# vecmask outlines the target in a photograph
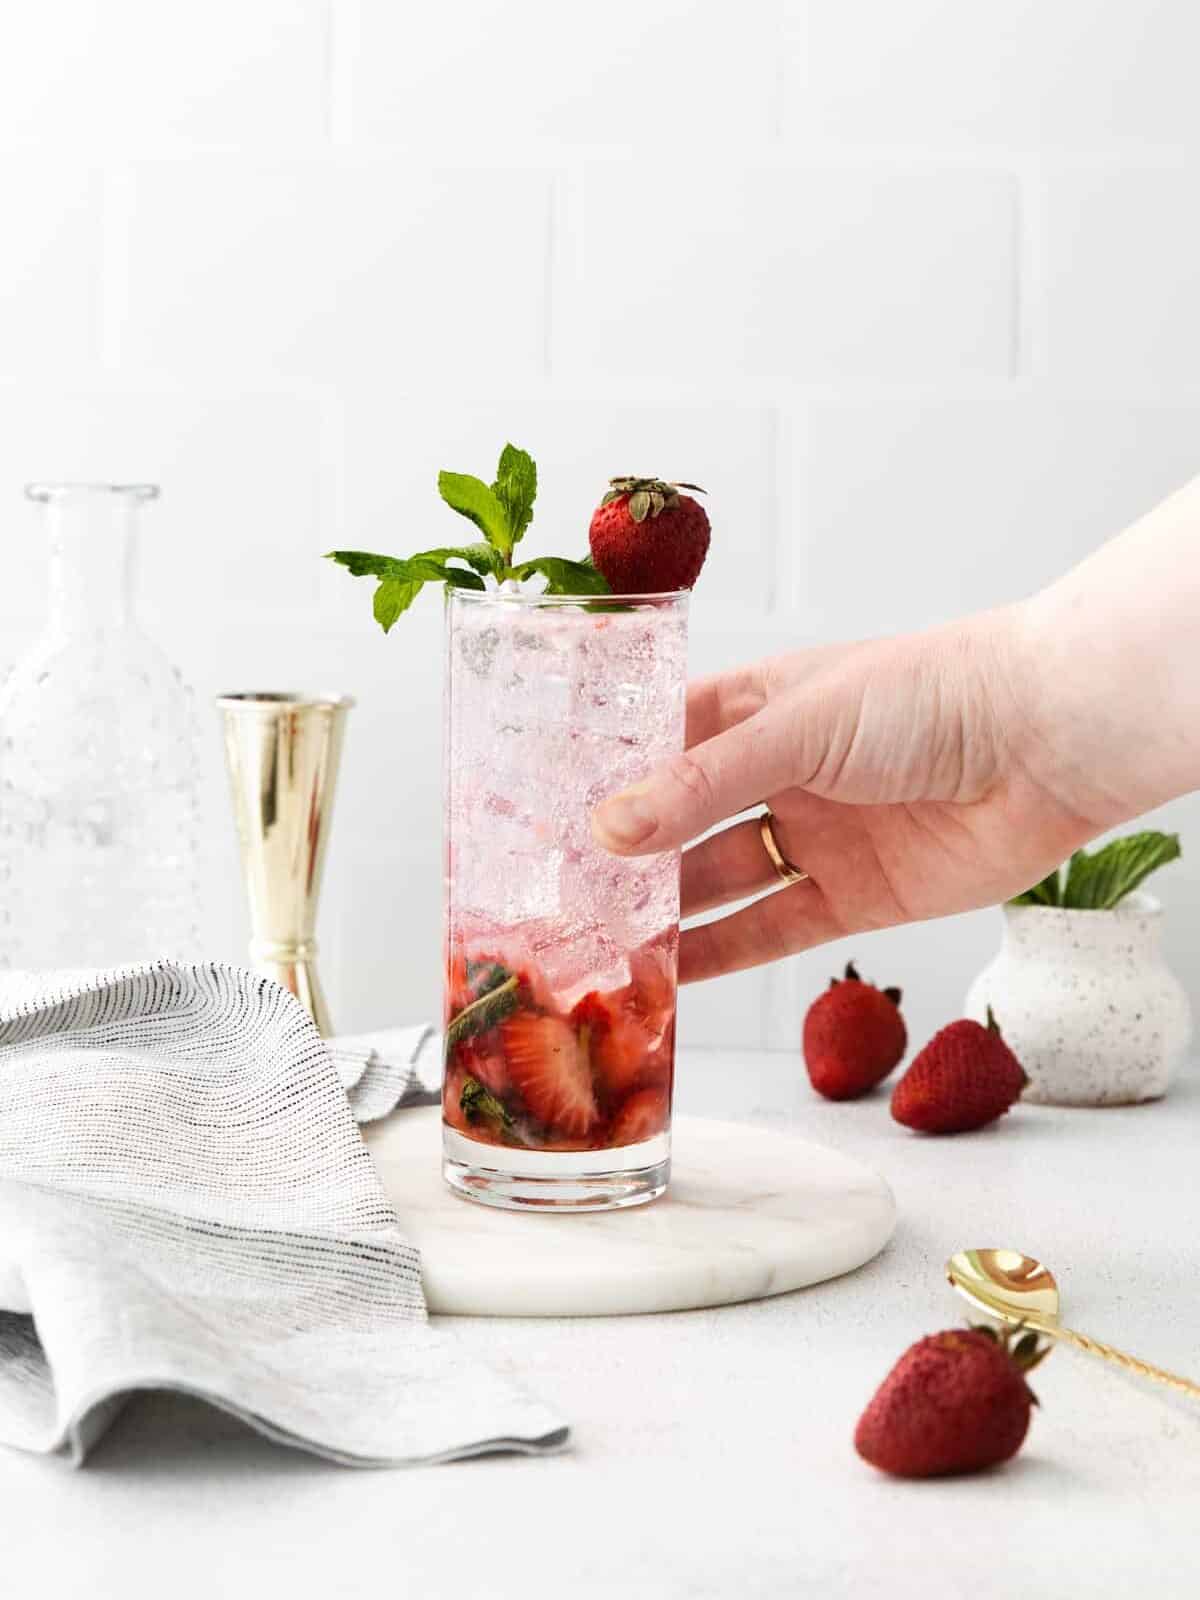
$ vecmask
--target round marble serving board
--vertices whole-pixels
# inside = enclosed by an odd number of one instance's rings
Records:
[[[887,1183],[870,1169],[827,1147],[746,1125],[686,1117],[674,1119],[672,1180],[666,1195],[647,1205],[608,1213],[532,1214],[483,1206],[458,1197],[442,1182],[440,1170],[440,1110],[407,1110],[365,1130],[368,1146],[408,1236],[422,1251],[425,1290],[431,1311],[452,1314],[511,1316],[576,1316],[659,1312],[725,1304],[783,1293],[847,1273],[873,1258],[890,1239],[895,1223],[895,1204]]]

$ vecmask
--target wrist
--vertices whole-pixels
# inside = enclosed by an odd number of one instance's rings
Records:
[[[1022,730],[1018,758],[1029,776],[1065,810],[1085,822],[1091,834],[1099,833],[1133,817],[1170,797],[1149,747],[1142,762],[1130,761],[1130,751],[1139,731],[1153,725],[1153,707],[1146,700],[1146,664],[1139,665],[1140,647],[1125,627],[1111,625],[1068,580],[1062,580],[1005,609],[1011,680],[1015,702],[1013,714]]]

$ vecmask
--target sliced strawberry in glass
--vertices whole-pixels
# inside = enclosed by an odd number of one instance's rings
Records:
[[[678,938],[678,928],[672,928],[635,949],[629,956],[631,988],[636,998],[636,1003],[646,1020],[660,1032],[664,1031],[674,1012],[675,1004]]]
[[[614,1146],[633,1144],[652,1138],[666,1129],[669,1115],[669,1095],[667,1089],[655,1087],[638,1090],[625,1101],[613,1121],[610,1132],[610,1143]]]
[[[610,1103],[621,1098],[631,1090],[643,1075],[656,1043],[633,1003],[631,990],[627,987],[607,994],[589,992],[571,1012],[571,1020],[586,1040],[597,1088]]]
[[[445,995],[447,1022],[467,1005],[473,997],[468,982],[466,957],[460,946],[451,951],[448,962]]]
[[[463,1069],[457,1065],[446,1068],[443,1084],[443,1113],[445,1121],[458,1132],[467,1136],[474,1136],[475,1131],[468,1122],[461,1108],[461,1093],[467,1075]]]
[[[478,1080],[491,1093],[501,1099],[512,1089],[506,1061],[501,1048],[498,1034],[493,1030],[488,1033],[463,1042],[458,1048],[457,1059],[467,1074]]]
[[[583,1138],[598,1118],[586,1043],[569,1023],[560,1017],[517,1013],[501,1026],[501,1039],[512,1085],[520,1095],[532,1117],[565,1139]]]

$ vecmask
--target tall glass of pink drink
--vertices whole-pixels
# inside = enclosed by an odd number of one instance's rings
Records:
[[[585,597],[452,589],[447,596],[446,731],[446,1050],[444,1088],[444,1175],[453,1189],[477,1201],[512,1208],[598,1210],[639,1204],[660,1195],[668,1182],[679,908],[679,853],[623,859],[602,851],[590,836],[589,815],[599,799],[640,779],[652,765],[683,747],[688,594]]]

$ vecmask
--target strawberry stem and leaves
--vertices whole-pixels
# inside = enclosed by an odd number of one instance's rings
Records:
[[[492,485],[473,475],[442,471],[438,478],[439,493],[449,507],[468,519],[483,537],[481,542],[421,551],[407,559],[353,550],[333,550],[327,557],[356,575],[377,578],[373,614],[386,633],[411,605],[426,583],[439,582],[450,588],[486,591],[488,578],[498,584],[526,581],[535,575],[545,578],[548,595],[605,595],[610,586],[588,557],[580,561],[557,557],[538,557],[514,564],[514,552],[532,520],[538,485],[536,464],[527,452],[507,443],[501,453]]]
[[[666,509],[672,508],[678,503],[680,490],[704,494],[705,490],[698,485],[682,482],[668,482],[658,479],[624,476],[610,479],[610,486],[601,503],[605,505],[627,496],[629,513],[634,522],[640,524],[648,517],[657,517]]]
[[[1018,905],[1038,905],[1072,909],[1111,910],[1158,868],[1182,855],[1179,835],[1148,830],[1116,839],[1093,852],[1077,850],[1063,868],[1057,868],[1032,888],[1017,896],[1011,903]]]
[[[1022,1372],[1027,1373],[1037,1367],[1049,1354],[1052,1348],[1052,1342],[1041,1343],[1037,1330],[1027,1328],[1023,1322],[1011,1328],[998,1328],[992,1324],[971,1324],[971,1330],[987,1337],[999,1345]],[[1031,1393],[1031,1397],[1036,1405],[1038,1400]]]
[[[860,983],[864,982],[853,961],[848,961],[845,970],[844,979],[840,979],[836,976],[830,979],[830,988],[835,988],[841,981]],[[898,1007],[902,1000],[902,990],[896,986],[889,986],[880,991]]]

